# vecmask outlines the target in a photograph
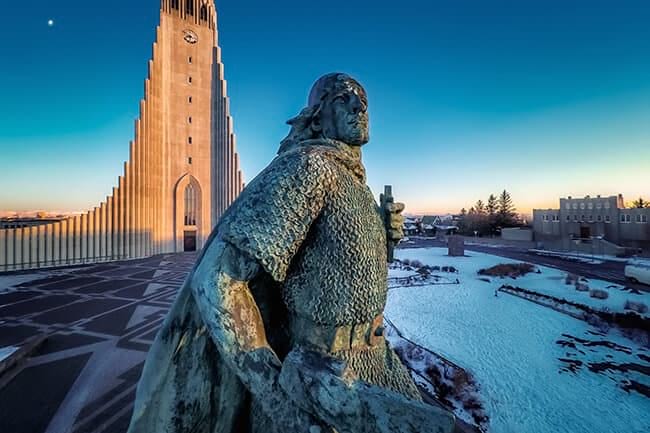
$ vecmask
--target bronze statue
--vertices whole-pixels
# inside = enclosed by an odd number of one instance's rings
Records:
[[[378,207],[366,182],[360,147],[369,141],[367,98],[363,87],[349,75],[336,73],[323,76],[313,85],[306,108],[290,122],[291,131],[281,144],[277,157],[248,185],[218,223],[151,348],[138,389],[129,433],[160,432],[251,433],[310,432],[366,433],[447,432],[453,430],[454,415],[423,403],[411,376],[384,340],[382,315],[387,295],[387,240],[400,240],[403,204],[388,202],[383,210]]]

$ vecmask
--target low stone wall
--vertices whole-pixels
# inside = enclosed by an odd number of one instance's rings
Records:
[[[501,231],[501,239],[506,240],[514,241],[518,241],[533,242],[533,230],[528,228],[503,228]]]

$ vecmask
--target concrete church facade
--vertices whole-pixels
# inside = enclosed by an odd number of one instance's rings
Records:
[[[135,138],[130,144],[130,155],[111,195],[97,207],[85,213],[53,223],[27,227],[0,230],[0,271],[146,257],[155,254],[195,250],[201,248],[218,219],[243,188],[243,182],[236,150],[220,48],[217,39],[216,10],[212,0],[161,0],[160,20],[140,107],[140,116],[135,123]]]

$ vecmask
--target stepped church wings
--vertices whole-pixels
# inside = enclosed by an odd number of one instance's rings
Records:
[[[0,230],[0,271],[146,257],[154,254],[189,251],[201,248],[221,215],[244,187],[236,150],[220,48],[218,44],[216,12],[213,0],[161,0],[160,18],[144,88],[144,96],[140,103],[140,117],[136,120],[134,138],[130,145],[129,159],[110,196],[98,206],[88,212],[56,222]]]

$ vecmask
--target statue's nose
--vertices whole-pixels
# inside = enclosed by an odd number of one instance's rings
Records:
[[[350,100],[351,108],[353,113],[356,114],[362,111],[363,111],[364,107],[362,102],[358,95],[353,95]]]

